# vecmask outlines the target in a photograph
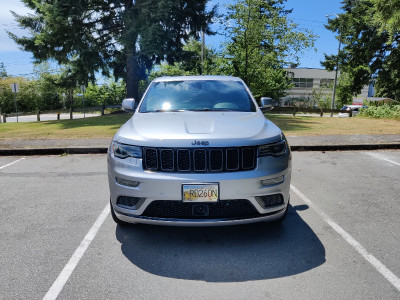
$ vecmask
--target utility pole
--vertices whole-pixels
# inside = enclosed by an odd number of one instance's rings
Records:
[[[332,99],[331,106],[331,110],[335,109],[334,108],[334,104],[336,92],[337,80],[339,68],[339,57],[342,39],[342,28],[340,20],[338,21],[340,22],[339,29],[339,43],[337,57],[336,65],[335,76],[334,82]],[[334,15],[338,18],[339,18],[338,14],[334,13],[325,16],[328,17],[328,18],[333,15]],[[333,117],[333,112],[331,111],[330,117]]]
[[[201,65],[202,75],[204,75],[204,63],[205,47],[205,34],[203,30],[202,32],[202,40],[201,57]]]

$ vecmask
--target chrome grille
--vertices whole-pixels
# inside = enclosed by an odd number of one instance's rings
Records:
[[[249,170],[256,168],[256,147],[216,148],[189,148],[185,149],[169,148],[151,148],[143,147],[144,156],[143,165],[144,170],[153,170],[165,172],[194,172],[198,173],[213,172],[227,172]]]

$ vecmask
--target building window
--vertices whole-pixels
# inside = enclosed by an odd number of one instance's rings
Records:
[[[313,87],[313,78],[292,78],[292,83],[293,83],[295,87]]]
[[[334,83],[334,80],[332,79],[321,79],[320,82],[320,87],[323,88],[332,88]]]

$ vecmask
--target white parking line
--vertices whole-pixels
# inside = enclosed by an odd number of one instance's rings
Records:
[[[25,159],[26,158],[21,158],[17,160],[3,166],[0,166],[0,170],[12,165],[16,163]]]
[[[108,203],[97,219],[72,256],[53,284],[49,290],[44,297],[43,300],[52,300],[56,299],[68,280],[72,273],[83,256],[94,238],[110,212],[109,204]]]
[[[395,165],[400,166],[400,163],[398,163],[388,158],[385,155],[373,152],[367,152],[366,154],[372,157],[377,159],[386,161]]]
[[[329,225],[348,243],[366,260],[380,273],[400,292],[400,279],[384,265],[376,258],[371,254],[358,242],[351,236],[341,227],[336,223],[326,214],[322,211],[310,200],[295,187],[296,186],[291,185],[291,190],[299,197],[308,205],[313,208],[324,221]]]

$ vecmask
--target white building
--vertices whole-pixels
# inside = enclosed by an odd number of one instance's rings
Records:
[[[294,85],[292,89],[286,91],[288,95],[282,99],[280,105],[288,105],[292,103],[301,102],[308,102],[313,100],[313,94],[318,93],[328,96],[332,97],[333,90],[333,86],[335,75],[334,71],[331,72],[323,69],[307,68],[287,68],[286,70],[291,78]],[[362,90],[360,96],[364,97],[373,96],[369,94],[369,86],[365,86]],[[340,71],[338,75],[340,75]]]

